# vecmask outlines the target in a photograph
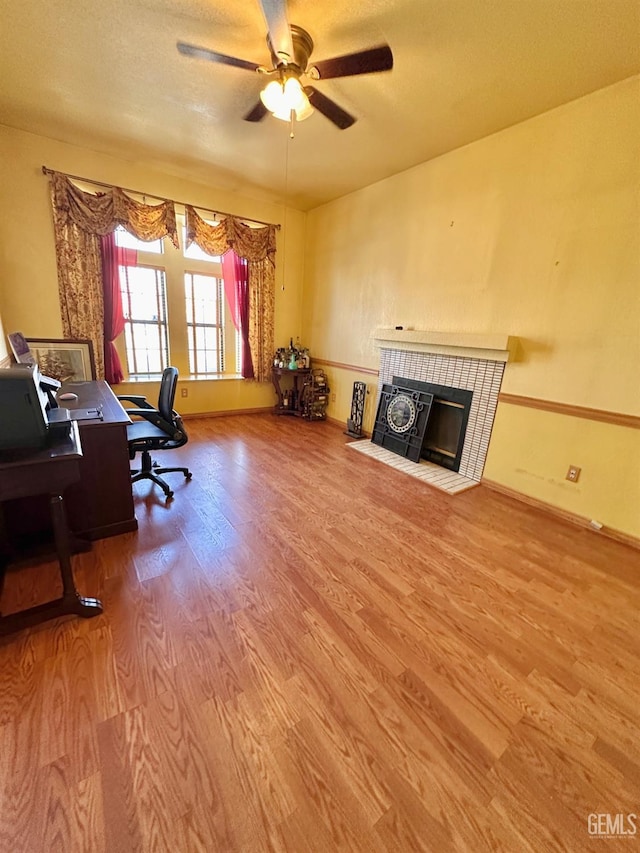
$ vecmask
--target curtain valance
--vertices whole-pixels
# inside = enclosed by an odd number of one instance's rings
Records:
[[[185,209],[186,225],[186,247],[194,242],[205,251],[212,255],[222,255],[231,249],[239,256],[253,262],[267,260],[275,267],[276,237],[276,227],[272,225],[256,228],[252,228],[234,217],[226,217],[216,225],[211,225],[201,218],[194,208],[187,205]]]
[[[149,205],[136,201],[128,196],[117,186],[97,194],[86,192],[71,183],[67,177],[60,173],[53,173],[51,177],[52,197],[57,220],[63,227],[70,221],[89,233],[102,236],[111,232],[120,224],[140,240],[147,241],[157,240],[167,235],[175,247],[179,248],[174,204],[168,200],[157,205]]]

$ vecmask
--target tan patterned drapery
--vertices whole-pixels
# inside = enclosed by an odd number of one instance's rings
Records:
[[[97,378],[104,378],[104,308],[99,237],[111,232],[120,224],[140,240],[149,241],[168,236],[175,247],[179,247],[174,204],[168,201],[155,205],[146,205],[131,199],[118,186],[97,194],[89,193],[72,184],[64,174],[53,172],[50,183],[53,211],[60,305],[64,337],[68,339],[89,339],[93,342]]]
[[[276,226],[270,225],[259,228],[252,228],[234,217],[227,217],[214,226],[204,221],[191,206],[186,206],[186,242],[187,248],[193,241],[204,251],[212,255],[222,255],[230,249],[248,261],[250,298],[249,307],[249,339],[256,381],[270,381],[274,346]]]

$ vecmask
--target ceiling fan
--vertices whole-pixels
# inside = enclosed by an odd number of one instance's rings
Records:
[[[183,55],[228,65],[260,74],[270,80],[260,94],[260,99],[244,117],[245,121],[260,122],[268,113],[285,121],[304,120],[316,109],[341,129],[346,129],[355,123],[356,119],[334,101],[308,82],[391,70],[393,66],[393,54],[387,44],[317,62],[309,62],[314,46],[311,36],[302,28],[288,23],[285,0],[260,0],[268,29],[267,40],[272,64],[270,68],[209,49],[178,41],[177,48]]]

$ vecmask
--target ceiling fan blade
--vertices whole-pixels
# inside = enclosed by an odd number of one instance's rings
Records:
[[[393,69],[393,55],[388,45],[384,45],[355,53],[348,54],[319,62],[314,62],[312,67],[316,69],[320,79],[326,79],[386,71]]]
[[[286,4],[286,0],[260,0],[264,16],[267,23],[270,45],[273,51],[277,55],[284,54],[289,62],[294,59],[293,45],[290,28],[287,17]]]
[[[258,122],[262,120],[269,112],[262,102],[263,101],[258,101],[254,106],[244,117],[244,121],[254,122]]]
[[[341,129],[347,129],[355,123],[356,119],[344,110],[335,102],[313,87],[310,86],[303,88],[308,97],[311,105]]]
[[[205,48],[181,42],[177,42],[177,47],[179,52],[184,55],[194,58],[202,59],[232,66],[251,71],[255,71],[260,67],[259,64],[251,62],[227,55]]]

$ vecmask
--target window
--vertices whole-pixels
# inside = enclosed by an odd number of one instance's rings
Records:
[[[120,287],[125,321],[124,332],[128,371],[130,375],[137,375],[161,373],[169,362],[166,304],[166,281],[164,269],[139,265],[119,266]]]
[[[180,252],[170,245],[164,251],[163,240],[147,243],[138,240],[122,228],[115,231],[117,245],[129,250],[124,264],[120,266],[120,287],[125,321],[124,342],[129,377],[136,378],[158,376],[168,364],[175,364],[181,374],[202,377],[237,375],[240,371],[241,337],[235,328],[224,294],[221,258],[208,255],[194,244],[187,250]]]
[[[224,284],[221,279],[211,276],[186,272],[185,277],[185,291],[187,314],[188,342],[190,371],[193,375],[216,373],[222,373],[224,369],[224,316],[220,308],[224,305],[222,289]]]
[[[164,250],[163,241],[162,239],[147,242],[138,240],[135,236],[131,234],[120,225],[116,230],[115,234],[116,238],[116,244],[120,247],[135,250],[139,249],[147,253],[162,254]]]

